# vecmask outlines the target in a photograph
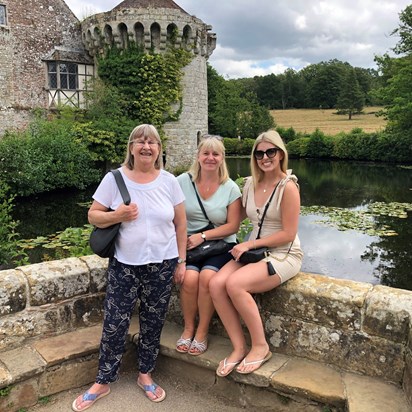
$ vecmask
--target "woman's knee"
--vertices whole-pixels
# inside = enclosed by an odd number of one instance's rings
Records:
[[[198,291],[199,285],[199,274],[196,272],[193,273],[193,271],[191,272],[186,272],[184,280],[181,287],[181,290],[187,293],[195,293]]]
[[[210,281],[211,281],[216,273],[215,271],[211,270],[204,270],[200,272],[199,277],[199,287],[204,290],[209,290]]]
[[[226,293],[225,279],[221,277],[217,276],[215,276],[210,279],[209,286],[209,292],[212,297],[216,297],[220,295],[222,293]]]

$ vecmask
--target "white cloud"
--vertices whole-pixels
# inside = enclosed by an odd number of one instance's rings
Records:
[[[210,58],[210,62],[220,74],[230,78],[245,77],[274,73],[289,67],[299,69],[307,65],[335,59],[343,61],[359,67],[375,67],[374,57],[388,52],[396,45],[398,38],[389,35],[399,24],[399,14],[411,2],[407,0],[361,0],[350,2],[346,0],[311,1],[301,0],[288,1],[278,0],[259,0],[252,3],[248,0],[228,0],[219,3],[214,0],[175,0],[175,2],[190,14],[196,16],[212,26],[217,35],[218,46]],[[122,0],[65,0],[79,18],[90,15],[90,11],[100,12],[110,10]]]

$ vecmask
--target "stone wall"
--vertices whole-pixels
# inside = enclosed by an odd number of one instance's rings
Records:
[[[152,7],[144,8],[115,7],[113,10],[88,17],[81,24],[84,45],[91,56],[98,56],[103,54],[106,47],[114,45],[119,48],[127,48],[130,42],[138,45],[148,52],[153,49],[157,52],[166,52],[169,46],[183,49],[192,52],[193,60],[183,69],[184,75],[182,82],[183,96],[179,120],[166,123],[164,129],[167,137],[166,148],[167,157],[166,168],[172,171],[177,167],[187,166],[192,163],[196,149],[198,136],[208,132],[208,111],[207,70],[206,61],[215,49],[217,36],[209,31],[213,28],[176,6],[175,8]]]
[[[80,27],[78,20],[63,0],[3,0],[2,4],[6,5],[7,11],[7,25],[0,27],[0,136],[8,127],[19,128],[25,127],[29,118],[29,110],[38,107],[47,108],[46,75],[46,68],[42,59],[56,47],[64,46],[65,48],[83,50]]]
[[[277,353],[297,356],[326,363],[338,368],[402,384],[407,395],[412,402],[412,292],[386,287],[310,274],[301,273],[275,290],[268,293],[256,296],[260,307],[268,339],[272,350]],[[107,260],[94,255],[80,258],[72,258],[20,267],[10,270],[0,271],[0,352],[19,347],[29,340],[43,336],[59,334],[101,322]],[[168,319],[181,325],[182,321],[177,291],[173,292]],[[213,333],[225,334],[217,318],[213,322]]]

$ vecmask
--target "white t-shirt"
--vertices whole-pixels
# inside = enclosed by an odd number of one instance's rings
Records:
[[[142,265],[150,263],[159,263],[166,259],[171,259],[177,257],[178,253],[175,228],[173,221],[175,216],[174,207],[183,202],[185,198],[176,178],[168,172],[161,170],[159,176],[152,182],[145,184],[140,184],[130,180],[119,167],[131,198],[131,202],[137,204],[139,213],[137,219],[133,221],[122,222],[116,244],[115,258],[120,262],[132,265]],[[93,195],[93,199],[112,210],[116,210],[123,201],[113,175],[110,171],[104,177]]]
[[[225,183],[221,184],[213,195],[206,200],[201,199],[207,215],[212,223],[216,226],[220,226],[227,223],[227,207],[242,195],[237,184],[229,178]],[[191,179],[187,173],[183,173],[177,177],[179,183],[186,198],[185,203],[187,222],[188,234],[199,233],[209,222],[205,217],[198,202]],[[227,242],[231,243],[236,242],[236,233],[223,239]]]

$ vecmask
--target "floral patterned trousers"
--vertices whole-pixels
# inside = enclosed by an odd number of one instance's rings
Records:
[[[158,263],[136,266],[120,263],[115,258],[110,260],[107,276],[107,284],[104,308],[104,319],[102,337],[100,344],[99,365],[96,383],[106,384],[117,380],[120,364],[125,348],[126,339],[132,315],[137,301],[139,301],[138,316],[139,314],[140,329],[137,347],[139,372],[146,373],[153,371],[160,348],[160,337],[165,320],[171,293],[173,276],[177,262],[177,258],[168,260]]]

